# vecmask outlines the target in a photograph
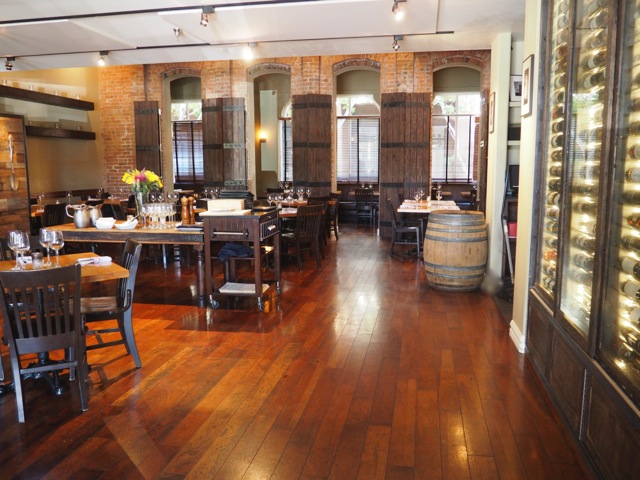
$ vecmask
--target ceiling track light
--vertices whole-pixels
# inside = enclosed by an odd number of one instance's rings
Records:
[[[203,12],[201,14],[200,25],[204,27],[207,27],[209,22],[208,16],[209,15]]]
[[[98,66],[103,67],[106,65],[106,61],[105,57],[109,55],[109,52],[107,51],[100,51],[99,53],[99,57],[97,62]]]
[[[5,66],[5,70],[7,71],[11,71],[13,68],[13,62],[17,59],[14,57],[6,57]]]
[[[173,32],[177,42],[178,42],[183,35],[183,30],[180,28],[173,28]]]
[[[399,41],[403,40],[404,36],[402,35],[394,35],[393,40],[392,46],[393,50],[397,52],[400,48]]]
[[[397,21],[403,20],[404,16],[404,10],[400,7],[399,3],[404,3],[408,0],[394,0],[392,8],[392,12],[394,15]]]

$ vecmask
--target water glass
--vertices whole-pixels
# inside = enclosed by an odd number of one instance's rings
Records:
[[[45,249],[47,253],[47,260],[43,264],[43,266],[48,267],[52,265],[50,257],[50,246],[51,234],[53,230],[46,228],[41,228],[40,231],[39,244]]]
[[[24,270],[24,265],[23,256],[30,248],[28,233],[17,230],[13,230],[9,232],[8,239],[8,246],[14,253],[16,260],[16,265],[10,270],[17,271]]]
[[[64,244],[64,240],[63,233],[57,230],[52,230],[49,244],[50,248],[56,252],[56,266],[60,268],[59,255],[59,251],[63,248]]]

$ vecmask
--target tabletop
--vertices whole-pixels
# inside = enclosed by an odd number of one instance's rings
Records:
[[[76,228],[74,224],[70,223],[55,226],[50,228],[62,231],[65,239],[65,241],[117,243],[122,243],[130,238],[141,243],[150,244],[167,244],[202,245],[204,240],[204,234],[202,230],[194,231],[191,229],[182,230],[178,228],[158,229],[142,228],[139,223],[134,229],[122,230],[116,228],[108,229],[98,229],[94,227],[82,228]]]
[[[83,283],[88,283],[112,280],[129,277],[129,270],[113,262],[106,264],[95,264],[83,265],[81,268],[81,279]],[[75,264],[80,259],[87,258],[100,257],[92,252],[84,252],[84,253],[61,255],[59,258],[61,266],[67,266]],[[9,270],[15,266],[15,260],[8,260],[6,261],[0,261],[0,271],[5,271]],[[32,265],[26,265],[25,270],[32,270]],[[55,264],[56,260],[55,256],[51,256],[51,260]]]

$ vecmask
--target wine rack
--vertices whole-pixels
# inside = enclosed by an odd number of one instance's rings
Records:
[[[598,355],[604,365],[636,401],[640,403],[640,174],[640,66],[637,60],[640,55],[640,27],[634,15],[630,15],[623,28],[622,69],[620,88],[620,104],[617,121],[619,133],[618,147],[616,151],[616,175],[612,192],[613,215],[611,220],[613,229],[611,245],[606,263],[605,288],[602,335],[598,343]],[[631,2],[635,10],[640,6]]]
[[[549,71],[547,84],[551,86],[547,101],[551,115],[550,121],[546,123],[545,128],[546,148],[544,157],[547,162],[547,167],[543,172],[543,196],[546,200],[546,207],[543,216],[542,241],[541,250],[544,261],[539,263],[537,276],[540,286],[554,299],[556,294],[556,268],[559,227],[558,223],[561,200],[562,180],[565,145],[565,111],[568,69],[567,60],[568,56],[570,35],[569,21],[570,17],[569,4],[568,0],[553,0],[552,7],[550,44],[551,58],[551,67]]]

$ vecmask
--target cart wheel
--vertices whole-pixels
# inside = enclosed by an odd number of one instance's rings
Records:
[[[220,307],[220,303],[217,301],[212,299],[210,300],[211,306],[212,308],[217,309]]]
[[[260,297],[258,300],[258,306],[261,312],[262,310],[262,313],[265,309],[265,306]]]
[[[277,282],[276,285],[276,290],[278,295],[280,295],[282,292],[282,290],[279,282]]]

